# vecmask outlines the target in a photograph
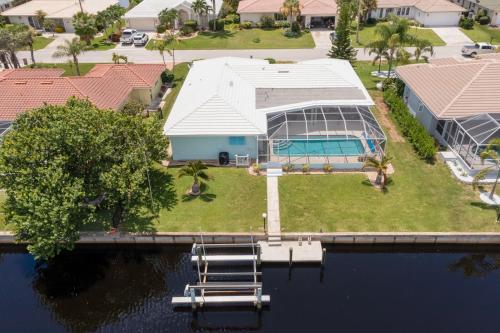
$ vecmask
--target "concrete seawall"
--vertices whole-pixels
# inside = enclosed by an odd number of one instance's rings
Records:
[[[296,240],[301,236],[305,242],[310,235],[313,240],[318,240],[326,244],[445,244],[500,244],[500,233],[486,232],[473,232],[469,233],[455,232],[364,232],[360,233],[350,232],[338,232],[334,233],[281,233],[282,240],[287,241]],[[198,233],[164,233],[160,232],[152,234],[133,234],[129,233],[123,234],[118,233],[112,234],[101,232],[82,232],[78,244],[190,244],[201,241]],[[251,233],[203,233],[204,243],[231,243],[248,242]],[[11,244],[16,243],[14,235],[9,232],[0,232],[0,244]],[[254,241],[266,240],[266,235],[262,233],[253,233]]]

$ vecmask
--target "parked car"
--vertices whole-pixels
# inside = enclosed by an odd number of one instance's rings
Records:
[[[462,49],[461,51],[463,56],[469,56],[473,57],[478,55],[481,54],[492,53],[496,51],[496,47],[492,45],[487,43],[477,43],[475,44],[465,45]]]
[[[149,39],[148,35],[144,33],[136,33],[133,38],[133,42],[135,46],[142,46],[146,45]]]
[[[133,42],[133,38],[137,32],[137,30],[133,29],[125,29],[122,33],[120,40],[121,43],[124,44],[132,44]]]

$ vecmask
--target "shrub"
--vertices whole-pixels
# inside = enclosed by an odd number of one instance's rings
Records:
[[[304,31],[304,33],[310,33],[310,29],[309,28],[305,28]]]
[[[310,168],[309,164],[303,164],[302,167],[302,171],[305,175],[306,174],[310,172]]]
[[[254,38],[253,41],[252,39],[253,43],[260,43],[261,42],[260,38],[256,37],[258,38]]]
[[[159,33],[163,33],[167,30],[166,29],[165,25],[158,25],[156,28],[156,32]]]
[[[484,16],[487,16],[487,11],[483,9],[479,9],[481,10],[478,10],[476,15],[474,17],[475,21],[478,21],[479,23],[480,18]]]
[[[172,82],[174,78],[174,74],[169,70],[167,69],[161,73],[161,79],[163,83],[170,83]]]
[[[481,16],[478,21],[480,25],[486,25],[490,23],[491,21],[490,17],[488,16]]]
[[[55,28],[54,31],[56,33],[63,33],[65,32],[65,28],[60,26],[59,26]]]
[[[255,174],[259,175],[261,171],[261,168],[260,164],[256,163],[253,163],[252,166],[252,170]]]
[[[244,21],[240,23],[240,28],[245,29],[251,29],[253,25],[253,23],[249,21]]]
[[[300,26],[299,22],[295,21],[291,24],[291,31],[295,33],[299,34],[301,30],[301,26]]]
[[[387,78],[383,80],[382,85],[382,90],[384,91],[390,89],[394,89],[398,96],[402,97],[404,93],[404,90],[405,86],[403,81],[398,78]]]
[[[284,20],[277,20],[279,21],[275,21],[274,26],[276,28],[288,28],[290,27],[290,23],[288,21]]]
[[[240,16],[237,14],[230,14],[226,16],[225,19],[224,18],[226,24],[239,23],[240,23]]]
[[[401,97],[399,97],[394,89],[389,89],[384,92],[384,101],[388,106],[394,118],[398,124],[404,136],[408,138],[408,140],[412,145],[417,154],[422,158],[429,161],[433,160],[437,150],[435,142],[433,138],[416,118],[411,115],[407,107]]]
[[[216,22],[216,31],[223,31],[224,29],[225,21],[222,19],[217,19]],[[209,23],[209,29],[213,31],[214,29],[214,20],[210,20]]]
[[[263,60],[267,60],[270,64],[275,64],[276,62],[277,61],[273,58],[266,58]]]
[[[366,24],[369,25],[373,25],[377,23],[377,20],[375,18],[371,17],[370,17],[366,20]]]
[[[460,21],[459,26],[464,29],[469,30],[473,29],[474,23],[475,22],[471,19],[467,18],[462,18]]]
[[[196,31],[198,28],[198,22],[195,20],[186,20],[183,25],[183,27],[189,27],[193,30],[191,31]]]
[[[289,173],[293,171],[294,169],[294,165],[290,163],[286,164],[282,166],[282,170],[286,173]]]
[[[274,28],[275,26],[275,21],[273,17],[269,16],[265,15],[267,16],[262,16],[260,20],[260,24],[261,28]]]
[[[323,166],[323,170],[325,173],[329,173],[333,172],[333,166],[330,164],[324,164]]]
[[[190,26],[185,26],[187,25],[183,26],[180,30],[180,34],[183,36],[187,36],[193,33],[194,31],[194,29]]]
[[[291,30],[293,29],[286,29],[283,34],[286,37],[291,38],[295,38],[299,36],[300,34],[301,33],[297,33],[293,31]]]

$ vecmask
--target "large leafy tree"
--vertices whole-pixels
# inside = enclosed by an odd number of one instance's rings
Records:
[[[79,12],[73,16],[73,21],[72,21],[75,32],[75,34],[79,36],[81,40],[85,41],[89,46],[92,40],[97,33],[98,32],[95,15],[93,15],[83,12]]]
[[[26,42],[26,32],[28,28],[27,26],[18,24],[11,24],[4,27],[0,29],[0,55],[2,58],[4,63],[8,69],[8,67],[19,68],[20,64],[16,54],[16,51],[28,45]]]
[[[87,48],[80,40],[78,37],[74,37],[71,41],[66,39],[63,44],[57,46],[57,51],[53,55],[53,57],[58,58],[66,57],[72,59],[77,71],[77,75],[80,76],[79,62],[78,58]]]
[[[331,49],[328,55],[332,58],[335,58],[349,60],[351,63],[355,61],[357,52],[351,45],[350,35],[351,15],[351,4],[350,0],[339,0],[338,2],[340,6],[336,31],[336,37],[334,41]]]
[[[112,226],[117,227],[126,217],[144,207],[156,210],[159,206],[151,192],[148,173],[154,163],[166,157],[167,142],[161,131],[161,124],[155,119],[132,116],[110,110],[100,110],[85,101],[72,98],[64,106],[46,106],[21,114],[13,124],[13,129],[4,137],[0,152],[0,186],[6,190],[7,198],[4,208],[7,223],[12,224],[18,240],[29,242],[28,250],[37,258],[52,258],[64,249],[71,249],[78,238],[81,228],[91,223],[99,223],[109,227],[108,215],[112,217]]]

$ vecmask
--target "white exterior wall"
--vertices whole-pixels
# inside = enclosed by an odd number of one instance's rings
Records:
[[[129,18],[125,19],[126,25],[129,28],[135,29],[141,31],[156,31],[156,27],[159,23],[158,18],[156,17],[146,18],[142,17],[139,17],[135,18]]]
[[[29,25],[29,23],[28,16],[8,16],[10,23],[15,24],[22,24]]]
[[[441,12],[429,13],[423,12],[417,9],[415,12],[415,19],[419,22],[425,26],[458,26],[461,14],[460,12]]]
[[[492,13],[491,18],[491,24],[494,25],[500,25],[500,11],[496,11]]]
[[[170,137],[170,142],[172,150],[172,160],[211,160],[218,159],[219,152],[228,152],[231,160],[235,158],[234,154],[243,155],[249,154],[251,158],[256,158],[257,154],[257,141],[255,136],[245,136],[245,145],[231,145],[229,141],[229,136],[183,136],[175,137]]]
[[[249,21],[255,23],[261,22],[260,21],[261,17],[267,15],[273,16],[275,14],[271,13],[244,13],[240,14],[240,22]]]
[[[72,18],[64,18],[63,20],[62,18],[64,25],[65,31],[69,33],[73,33],[74,32],[74,28],[72,22]]]

